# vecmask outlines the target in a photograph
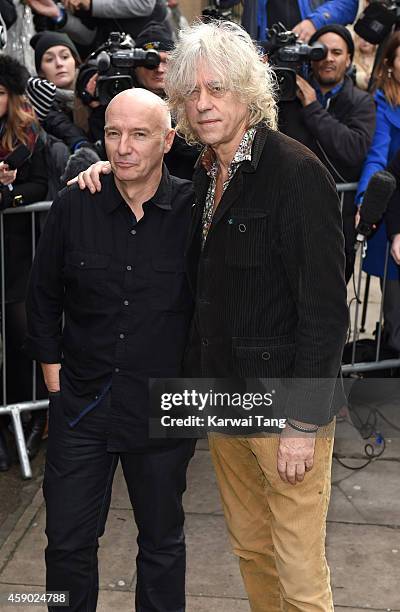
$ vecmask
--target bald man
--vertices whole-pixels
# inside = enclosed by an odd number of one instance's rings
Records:
[[[186,469],[195,449],[193,440],[158,441],[148,437],[148,378],[179,376],[183,352],[192,311],[192,303],[183,271],[184,244],[190,220],[193,195],[190,182],[170,176],[163,162],[163,155],[171,148],[174,136],[167,106],[158,96],[139,88],[116,95],[106,110],[105,143],[112,173],[101,177],[101,192],[93,194],[74,185],[61,191],[53,204],[34,261],[27,300],[28,322],[27,352],[41,363],[50,398],[48,447],[43,487],[47,513],[46,532],[49,544],[46,549],[47,591],[69,591],[69,611],[95,612],[98,593],[97,549],[106,524],[114,473],[120,460],[138,529],[137,577],[135,607],[137,612],[183,612],[185,608],[185,552],[182,499],[186,484]],[[127,567],[123,577],[129,585],[134,569]],[[63,311],[66,323],[60,327]]]

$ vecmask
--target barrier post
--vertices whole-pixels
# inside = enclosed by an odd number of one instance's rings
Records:
[[[5,265],[4,215],[19,214],[31,214],[32,261],[34,257],[36,249],[36,212],[45,212],[50,209],[52,202],[47,201],[25,206],[14,208],[10,208],[0,211],[0,255],[1,259],[0,263],[1,281],[1,324],[2,346],[2,381],[3,403],[0,407],[0,415],[9,414],[12,420],[16,444],[22,475],[24,479],[28,479],[32,477],[32,473],[29,458],[27,452],[21,417],[21,412],[48,408],[49,400],[37,400],[36,369],[37,369],[36,362],[33,362],[32,373],[32,400],[13,404],[7,404],[7,380],[6,376],[7,372],[6,347],[6,308]]]

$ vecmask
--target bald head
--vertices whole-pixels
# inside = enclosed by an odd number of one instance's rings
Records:
[[[164,154],[168,152],[172,145],[175,133],[171,126],[171,117],[166,103],[156,95],[144,89],[136,88],[123,91],[113,98],[107,107],[105,120],[105,148],[114,174],[117,180],[127,182],[147,182],[151,176],[161,175]]]
[[[134,88],[125,90],[115,96],[111,101],[107,107],[105,115],[106,125],[114,116],[124,116],[135,113],[141,113],[147,110],[149,114],[153,117],[154,122],[160,125],[163,129],[167,130],[171,129],[171,116],[166,102],[153,93],[147,90],[139,88]]]

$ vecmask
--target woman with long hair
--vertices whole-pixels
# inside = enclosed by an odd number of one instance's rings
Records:
[[[396,31],[390,36],[375,72],[373,88],[377,109],[376,129],[373,141],[364,164],[356,198],[356,202],[359,206],[369,181],[374,173],[387,167],[395,154],[400,148],[400,31]],[[400,352],[400,268],[389,254],[388,273],[384,301],[385,341],[395,352]],[[383,279],[387,241],[385,222],[383,221],[373,236],[368,241],[367,253],[363,268],[367,273]]]
[[[75,94],[75,85],[77,70],[81,62],[79,55],[74,43],[65,33],[44,31],[33,36],[30,42],[35,52],[35,63],[38,77],[29,79],[27,90],[27,94],[37,113],[46,132],[64,142],[72,153],[83,145],[88,145],[88,137],[82,126],[87,126],[87,111]]]
[[[12,207],[29,204],[45,199],[47,191],[47,176],[46,161],[40,128],[34,112],[24,94],[28,72],[18,61],[6,55],[0,55],[0,210]],[[7,403],[11,403],[31,399],[32,363],[22,354],[21,349],[26,330],[24,299],[32,257],[31,248],[31,228],[29,215],[4,215],[5,296],[6,314]],[[4,435],[0,430],[0,471],[8,469],[10,463]],[[20,155],[17,170],[10,167],[6,160],[16,151]],[[23,144],[25,148],[20,156]]]

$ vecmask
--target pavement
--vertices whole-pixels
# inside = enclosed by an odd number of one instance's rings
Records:
[[[382,455],[360,470],[347,469],[334,460],[332,476],[332,493],[327,526],[327,551],[336,612],[387,611],[400,611],[400,435],[379,416],[374,428],[384,435],[386,448]],[[200,440],[189,469],[188,488],[183,501],[186,513],[187,565],[187,612],[248,612],[249,608],[235,557],[231,552],[206,439]],[[46,542],[44,531],[45,512],[41,488],[45,448],[33,463],[33,479],[22,482],[16,465],[7,475],[0,475],[0,555],[0,593],[43,591],[45,578],[43,553]],[[122,471],[118,468],[114,482],[111,506],[105,534],[101,540],[99,553],[100,589],[98,612],[133,612],[134,606],[136,539],[137,533]],[[345,465],[357,468],[366,463],[364,451],[365,442],[349,423],[338,423],[335,452]],[[381,403],[373,397],[373,406],[378,406],[386,419],[400,426],[400,393],[394,393],[390,399],[384,397]],[[368,419],[370,406],[361,393],[361,399],[355,391],[353,418]],[[382,443],[378,440],[370,446],[377,455],[382,449]],[[36,612],[45,607],[25,605],[21,610]],[[0,604],[0,611],[5,612],[18,607]]]

